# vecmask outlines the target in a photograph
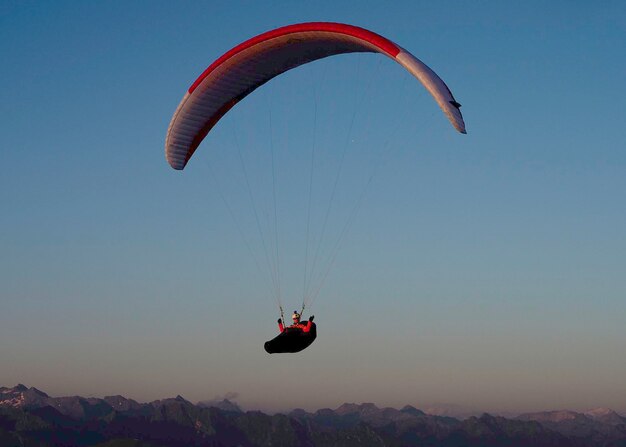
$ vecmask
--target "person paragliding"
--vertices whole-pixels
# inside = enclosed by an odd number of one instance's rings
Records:
[[[226,114],[255,90],[265,85],[272,79],[300,66],[322,59],[350,53],[376,53],[392,60],[407,71],[425,87],[455,129],[462,134],[466,133],[465,125],[459,103],[443,80],[430,68],[408,51],[386,38],[366,29],[347,24],[327,22],[310,22],[290,25],[268,31],[253,37],[232,48],[213,61],[187,90],[175,111],[168,127],[165,144],[165,155],[168,163],[174,170],[183,170],[204,139]],[[316,326],[312,315],[305,324],[300,321],[301,314],[294,311],[292,325],[285,327],[281,317],[278,321],[280,334],[264,344],[267,353],[296,353],[308,348],[316,338]],[[266,252],[269,269],[273,271],[273,291],[282,314],[280,286],[278,275],[278,242],[276,242],[276,262],[273,266]],[[303,308],[310,304],[320,289],[311,295],[304,293]]]
[[[300,322],[301,316],[297,311],[294,311],[292,317],[293,324],[290,326],[285,328],[282,319],[278,318],[278,324],[279,332],[282,333],[286,331],[284,330],[291,331],[301,331],[305,333],[309,333],[313,324],[314,316],[310,316],[306,324]]]
[[[311,345],[315,341],[317,334],[316,325],[313,321],[315,316],[311,315],[306,323],[301,322],[301,313],[294,311],[292,317],[292,323],[289,327],[284,325],[282,318],[278,318],[278,326],[280,334],[273,339],[265,343],[264,347],[266,351],[271,354],[280,353],[294,353],[302,351]]]

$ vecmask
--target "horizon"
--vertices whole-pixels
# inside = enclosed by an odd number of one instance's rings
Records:
[[[0,388],[0,414],[3,420],[2,440],[16,445],[25,441],[51,447],[61,444],[71,446],[100,445],[122,446],[135,445],[174,446],[200,445],[207,446],[253,445],[258,446],[300,443],[329,446],[340,445],[379,446],[400,443],[417,447],[424,444],[482,446],[486,442],[493,445],[540,446],[569,445],[592,446],[620,444],[626,437],[626,418],[608,409],[596,409],[583,414],[570,411],[551,411],[520,415],[516,417],[492,415],[431,415],[407,405],[401,409],[380,408],[373,404],[344,404],[334,410],[328,408],[309,413],[299,408],[289,413],[269,414],[258,411],[245,411],[229,401],[193,404],[180,396],[146,403],[138,403],[120,396],[111,396],[103,399],[74,396],[53,398],[38,390],[20,387],[11,389]]]
[[[310,413],[328,409],[335,411],[346,406],[373,406],[380,410],[388,408],[399,410],[406,408],[414,408],[433,416],[447,416],[462,420],[472,417],[476,417],[486,414],[508,418],[514,418],[530,414],[543,413],[573,412],[587,416],[599,410],[614,412],[622,417],[626,416],[618,411],[605,407],[591,407],[584,409],[563,408],[559,409],[538,409],[533,411],[515,412],[500,411],[496,410],[490,411],[473,408],[463,407],[453,403],[426,403],[419,405],[408,403],[397,407],[381,405],[374,402],[344,402],[334,407],[323,407],[312,409],[307,409],[299,407],[280,409],[266,409],[259,407],[243,405],[240,401],[240,396],[236,393],[228,393],[223,396],[216,396],[210,399],[190,400],[179,394],[174,396],[145,400],[139,400],[119,394],[103,395],[92,395],[82,396],[77,394],[63,395],[51,395],[45,391],[33,386],[29,387],[21,383],[11,387],[0,386],[0,388],[13,389],[23,387],[27,390],[36,390],[52,398],[78,397],[87,399],[91,398],[100,399],[119,396],[133,400],[140,404],[149,404],[160,401],[181,398],[194,405],[204,405],[219,404],[225,402],[236,405],[242,412],[253,411],[260,411],[269,415],[282,414],[286,415],[297,410],[303,410]]]
[[[244,406],[271,409],[336,407],[346,402],[372,402],[394,408],[427,402],[511,413],[550,408],[583,409],[602,407],[626,414],[626,324],[626,206],[626,139],[623,133],[626,61],[618,57],[626,48],[626,2],[545,2],[465,4],[453,1],[346,4],[335,2],[259,4],[247,2],[113,2],[109,3],[13,1],[0,3],[0,115],[3,133],[0,204],[0,383],[32,383],[54,395],[120,394],[142,402],[173,394],[197,401],[235,392]],[[164,158],[165,137],[172,115],[190,85],[219,56],[249,38],[281,26],[312,21],[332,21],[364,27],[404,47],[440,75],[462,107],[468,135],[458,133],[423,86],[389,57],[365,53],[334,56],[299,67],[268,82],[232,108],[202,142],[184,171],[173,171]],[[310,295],[312,303],[303,316],[315,315],[318,339],[300,354],[266,354],[263,344],[278,335],[279,301],[288,316]]]

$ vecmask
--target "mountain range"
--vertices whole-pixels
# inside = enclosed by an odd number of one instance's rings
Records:
[[[226,399],[216,402],[192,403],[180,396],[146,403],[141,403],[118,395],[101,398],[86,398],[78,396],[52,397],[33,387],[29,388],[21,384],[11,388],[0,387],[0,447],[88,447],[153,447],[292,446],[313,447],[389,446],[468,447],[488,446],[581,447],[593,446],[612,447],[626,447],[626,418],[609,409],[595,409],[587,412],[555,411],[522,414],[512,419],[486,414],[461,420],[453,417],[432,415],[408,405],[400,409],[378,407],[371,403],[356,404],[346,403],[335,409],[322,409],[312,413],[298,408],[286,414],[267,415],[259,411],[243,411],[237,404]]]

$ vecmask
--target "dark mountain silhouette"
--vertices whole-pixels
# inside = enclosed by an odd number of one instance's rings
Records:
[[[196,405],[179,396],[147,403],[140,403],[122,396],[108,396],[103,399],[76,397],[51,397],[36,389],[19,385],[12,388],[0,388],[0,446],[81,447],[165,447],[278,446],[327,447],[376,446],[481,447],[496,446],[519,447],[525,446],[544,447],[626,447],[626,423],[623,417],[609,409],[597,409],[582,413],[568,411],[531,413],[512,419],[485,414],[461,420],[452,417],[429,415],[411,405],[400,409],[380,408],[371,403],[342,405],[336,409],[322,409],[311,413],[298,408],[288,414],[268,415],[258,411],[243,411],[230,400],[202,402]]]
[[[205,408],[209,408],[213,407],[225,411],[230,412],[241,413],[242,411],[240,407],[235,403],[226,398],[221,400],[211,401],[202,401],[197,403],[198,406]]]
[[[602,423],[612,425],[619,425],[626,424],[626,419],[614,411],[610,409],[606,408],[594,408],[596,409],[589,410],[584,413],[587,417]]]
[[[575,439],[595,443],[602,446],[601,442],[606,439],[622,439],[626,433],[626,418],[622,417],[612,410],[599,408],[584,413],[580,413],[572,411],[551,411],[522,414],[515,419],[520,420],[532,420],[537,421],[544,426],[560,433],[571,439]],[[626,441],[622,441],[622,444],[615,444],[626,446]]]

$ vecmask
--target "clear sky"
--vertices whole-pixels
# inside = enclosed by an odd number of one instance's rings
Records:
[[[519,411],[606,406],[626,414],[626,139],[623,132],[626,107],[626,6],[620,1],[486,2],[233,2],[37,2],[0,0],[0,125],[2,130],[0,183],[0,385],[26,384],[56,395],[124,395],[143,401],[180,394],[193,401],[236,393],[241,406],[269,410],[333,408],[346,401],[395,406],[447,403],[489,411]],[[276,27],[306,21],[339,21],[372,29],[409,50],[439,73],[462,105],[469,135],[457,134],[422,87],[386,57],[348,54],[309,65],[275,80],[245,99],[216,127],[183,173],[172,170],[164,160],[164,138],[170,118],[187,87],[216,57],[247,38]],[[260,223],[270,247],[279,246],[283,299],[289,311],[300,305],[305,262],[310,267],[319,238],[320,258],[332,259],[332,247],[354,205],[361,204],[312,309],[320,332],[316,343],[300,355],[268,356],[261,346],[276,333],[277,308],[268,288],[267,265],[238,156],[240,152],[259,207]],[[278,239],[273,241],[270,154],[274,153]],[[345,158],[326,230],[322,230],[340,155],[345,148]],[[305,254],[309,184],[312,192],[308,258]],[[310,179],[312,147],[316,147],[313,183]]]

